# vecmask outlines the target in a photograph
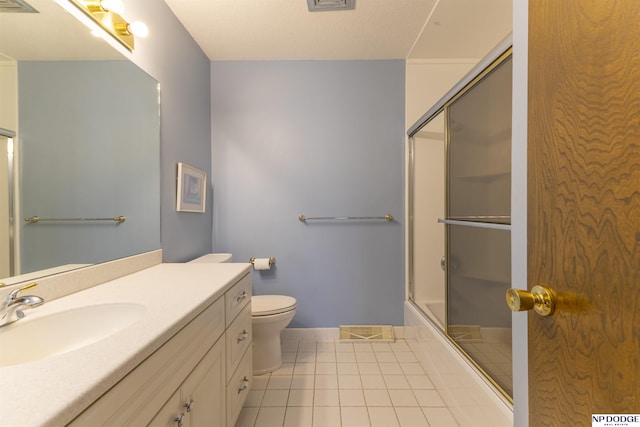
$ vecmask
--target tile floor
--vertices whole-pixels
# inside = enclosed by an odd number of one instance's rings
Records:
[[[254,383],[235,427],[330,427],[392,427],[507,426],[512,425],[509,411],[504,404],[491,397],[477,380],[469,379],[468,371],[449,353],[437,339],[418,340],[398,339],[392,343],[343,343],[335,341],[309,341],[287,340],[283,340],[283,367],[271,374],[254,377]]]

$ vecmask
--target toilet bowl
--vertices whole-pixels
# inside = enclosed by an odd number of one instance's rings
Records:
[[[253,346],[253,375],[260,375],[272,372],[281,367],[282,363],[281,344],[280,335],[282,331],[292,320],[296,312],[296,298],[280,295],[254,295],[251,299]]]
[[[296,312],[296,299],[290,296],[276,295],[253,295],[251,299],[253,351],[253,375],[259,375],[269,373],[281,367],[282,363],[281,344],[280,335],[282,331],[292,320]],[[206,255],[190,261],[194,263],[206,263],[231,262],[232,255],[224,253],[215,253]]]

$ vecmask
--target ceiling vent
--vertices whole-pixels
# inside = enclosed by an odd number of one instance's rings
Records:
[[[308,6],[310,12],[324,11],[347,10],[351,10],[355,8],[355,0],[307,0]]]
[[[0,0],[0,13],[38,13],[38,11],[24,1],[22,0]]]

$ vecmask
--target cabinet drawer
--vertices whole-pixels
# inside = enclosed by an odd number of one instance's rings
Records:
[[[226,322],[227,327],[230,325],[244,307],[250,302],[251,294],[251,276],[247,274],[229,290],[225,294]]]
[[[239,415],[245,400],[251,387],[253,381],[252,372],[252,353],[250,349],[244,355],[236,372],[227,386],[227,427],[233,427]]]
[[[246,350],[250,345],[252,341],[251,316],[251,309],[250,304],[246,306],[227,330],[225,334],[226,342],[226,360],[227,384],[231,379],[232,375],[239,364],[242,356]]]

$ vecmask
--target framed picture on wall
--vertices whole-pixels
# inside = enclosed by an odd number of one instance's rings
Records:
[[[178,162],[177,192],[177,211],[186,212],[205,212],[206,196],[206,172],[193,167],[184,163]]]

